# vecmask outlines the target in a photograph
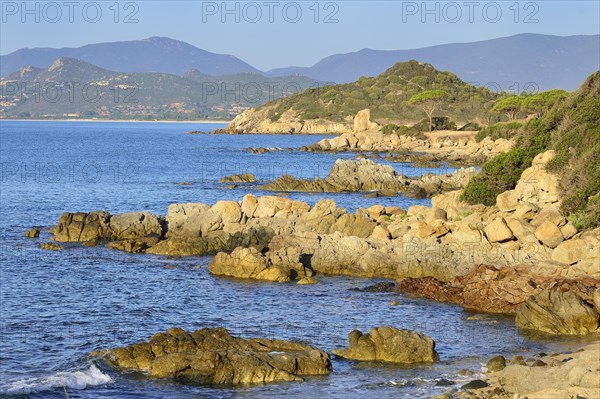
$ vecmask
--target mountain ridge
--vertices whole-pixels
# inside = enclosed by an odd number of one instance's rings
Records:
[[[90,44],[81,47],[56,49],[46,48],[21,49],[0,57],[0,76],[5,76],[25,66],[47,67],[59,56],[76,58],[110,70],[124,72],[159,72],[181,75],[193,69],[212,76],[229,75],[248,72],[261,73],[268,77],[275,77],[300,74],[322,82],[347,83],[357,80],[361,76],[373,77],[378,75],[396,63],[414,59],[434,65],[438,70],[450,70],[465,81],[488,86],[496,91],[541,91],[557,88],[573,91],[589,75],[600,68],[600,35],[583,35],[563,36],[528,33],[522,33],[517,35],[472,42],[457,42],[418,48],[398,50],[379,50],[364,48],[355,52],[334,54],[326,57],[309,67],[293,66],[273,69],[263,72],[233,55],[212,53],[184,42],[168,38],[155,36],[147,39]]]
[[[535,88],[540,91],[557,88],[575,90],[584,79],[596,70],[600,69],[600,35],[584,35],[562,36],[524,33],[511,36],[472,42],[443,44],[420,48],[400,50],[377,50],[365,48],[355,52],[335,54],[324,58],[310,67],[292,67],[272,69],[266,72],[266,76],[276,76],[280,74],[299,73],[323,81],[331,81],[333,77],[337,77],[336,83],[349,83],[363,76],[371,77],[380,74],[397,62],[402,62],[413,59],[432,64],[438,69],[454,71],[461,79],[482,85],[493,83],[501,90],[523,91],[524,86],[531,82],[535,84]],[[515,90],[515,82],[519,85],[519,90]]]
[[[0,76],[7,76],[11,73],[25,66],[46,67],[57,58],[64,57],[75,58],[106,69],[119,72],[160,72],[180,75],[193,68],[200,69],[205,73],[213,76],[234,74],[241,72],[261,72],[233,55],[212,53],[194,46],[185,42],[164,37],[153,36],[147,39],[90,44],[74,48],[70,47],[58,48],[26,48],[1,56]]]

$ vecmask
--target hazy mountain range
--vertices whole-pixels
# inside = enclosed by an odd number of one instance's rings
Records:
[[[143,40],[93,44],[77,48],[45,48],[21,49],[0,57],[0,76],[7,76],[27,66],[47,68],[59,57],[75,58],[109,70],[121,72],[159,72],[180,76],[193,68],[203,74],[215,76],[243,73],[262,73],[270,77],[277,77],[298,74],[325,82],[344,83],[355,81],[361,76],[376,76],[398,62],[414,59],[434,65],[437,69],[451,71],[465,81],[509,91],[523,90],[529,82],[541,90],[556,88],[574,90],[589,75],[600,68],[600,35],[563,37],[537,34],[520,34],[514,36],[470,43],[447,44],[418,49],[393,51],[364,49],[357,52],[328,56],[311,67],[289,67],[262,72],[234,56],[212,53],[183,42],[167,38],[155,37]]]
[[[382,73],[394,63],[413,59],[432,64],[438,69],[450,71],[458,75],[462,80],[487,86],[494,90],[494,83],[502,90],[509,91],[522,90],[527,83],[534,83],[541,90],[560,88],[567,90],[575,90],[586,77],[600,68],[600,35],[588,36],[572,36],[564,37],[534,34],[522,34],[514,36],[470,43],[448,44],[418,49],[390,51],[365,49],[352,53],[334,55],[323,59],[313,66],[308,68],[294,67],[270,70],[266,75],[273,76],[300,74],[324,81],[333,81],[343,83],[355,81],[362,75],[371,77]]]
[[[261,72],[248,64],[233,56],[212,53],[183,42],[167,38],[157,37],[152,37],[144,40],[124,41],[118,42],[91,44],[76,48],[25,48],[0,57],[0,75],[4,77],[26,66],[32,66],[42,68],[47,68],[57,59],[63,57],[74,58],[110,70],[121,72],[159,72],[180,75],[191,69],[197,69],[208,75],[227,75],[248,72]]]

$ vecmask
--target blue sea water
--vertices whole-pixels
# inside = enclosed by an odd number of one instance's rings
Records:
[[[337,158],[353,158],[355,154],[318,154],[294,150],[326,136],[261,135],[187,135],[192,129],[209,131],[224,125],[163,123],[37,122],[0,121],[0,396],[42,398],[167,398],[424,398],[449,390],[435,385],[441,377],[462,383],[456,371],[467,368],[477,371],[491,355],[532,352],[578,344],[573,340],[562,342],[522,336],[514,327],[512,318],[468,313],[457,306],[387,294],[357,292],[350,289],[372,284],[375,280],[343,277],[320,277],[321,283],[311,286],[249,282],[213,277],[206,270],[211,257],[172,259],[158,256],[129,254],[100,247],[86,248],[70,244],[61,252],[42,251],[38,245],[51,239],[48,229],[55,225],[63,211],[107,210],[113,213],[142,210],[165,214],[169,204],[177,202],[203,202],[211,204],[221,199],[240,200],[245,194],[272,195],[259,189],[258,184],[241,184],[232,190],[218,180],[229,174],[254,173],[262,182],[288,173],[300,177],[325,177]],[[365,331],[377,325],[391,325],[425,332],[435,339],[442,361],[434,365],[401,367],[333,360],[334,372],[328,377],[307,378],[305,382],[241,387],[218,387],[196,386],[149,379],[140,374],[119,372],[88,356],[91,351],[134,343],[175,325],[189,330],[220,326],[245,337],[268,337],[297,340],[330,350],[347,344],[347,334],[354,329]],[[313,203],[326,196],[351,211],[378,203],[406,207],[428,202],[403,197],[367,198],[360,194],[293,194],[289,197]],[[452,172],[447,170],[413,168],[410,164],[392,164],[399,172],[413,176],[431,172]],[[24,232],[35,225],[43,228],[40,239],[24,239]],[[249,147],[280,148],[284,150],[257,155],[245,150]],[[395,298],[400,306],[388,306]]]

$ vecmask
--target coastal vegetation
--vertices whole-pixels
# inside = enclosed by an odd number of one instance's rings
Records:
[[[295,119],[302,121],[317,119],[342,122],[362,109],[370,108],[372,120],[394,122],[406,125],[417,123],[423,118],[423,106],[427,107],[427,115],[430,119],[434,116],[446,116],[457,123],[466,123],[470,121],[480,122],[493,105],[498,95],[482,87],[476,87],[464,82],[451,72],[442,72],[435,69],[432,65],[412,60],[407,62],[399,62],[380,75],[371,78],[363,77],[352,83],[309,89],[300,94],[286,97],[258,108],[256,112],[265,111],[270,122],[279,122],[284,114],[291,111]]]
[[[581,228],[588,228],[600,225],[600,147],[600,72],[596,72],[588,78],[578,91],[566,97],[558,91],[549,92],[527,98],[523,103],[542,111],[541,116],[532,119],[520,126],[517,122],[501,125],[495,125],[482,131],[488,137],[515,137],[516,145],[511,151],[497,156],[484,165],[480,174],[473,179],[465,189],[463,197],[470,204],[481,203],[487,205],[495,203],[497,195],[514,187],[524,169],[531,166],[531,162],[535,156],[549,149],[556,150],[556,156],[548,165],[548,170],[559,175],[562,198],[562,210]]]

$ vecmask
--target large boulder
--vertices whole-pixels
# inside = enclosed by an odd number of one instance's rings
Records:
[[[370,109],[365,109],[358,112],[354,119],[354,132],[356,133],[368,130],[377,126],[370,121]]]
[[[240,204],[234,201],[217,201],[211,208],[211,210],[218,214],[221,218],[224,223],[236,223],[240,222],[242,214]]]
[[[559,205],[559,183],[557,175],[547,172],[546,167],[547,162],[553,158],[555,154],[553,150],[538,154],[532,162],[532,166],[523,171],[512,195],[519,201],[532,203],[542,208],[552,204]],[[501,205],[507,202],[501,201]],[[512,201],[511,199],[510,205],[512,208]]]
[[[392,167],[388,165],[378,164],[366,159],[354,160],[337,159],[335,163],[327,177],[326,181],[334,185],[344,191],[367,191],[384,189],[398,191],[405,191],[405,183],[402,176],[398,175]]]
[[[561,242],[552,252],[552,259],[559,262],[569,265],[576,263],[586,258],[589,254],[589,246],[584,240],[575,238],[573,239]]]
[[[113,234],[110,225],[110,213],[103,211],[87,213],[80,212],[74,213],[64,212],[61,216],[57,225],[50,230],[54,237],[55,241],[62,242],[82,242],[111,239]]]
[[[309,346],[282,340],[258,339],[245,339],[231,336],[224,328],[203,329],[190,333],[178,328],[172,328],[163,333],[159,333],[151,337],[149,341],[107,351],[96,352],[92,355],[102,355],[109,362],[121,369],[141,371],[154,378],[168,378],[198,384],[251,384],[281,381],[303,381],[301,376],[326,375],[332,372],[330,357],[323,351]]]
[[[557,290],[543,290],[529,298],[519,309],[516,316],[516,325],[520,328],[539,331],[550,334],[562,334],[566,335],[589,334],[597,331],[599,323],[599,316],[596,311],[581,300],[575,293],[570,291],[564,292]]]
[[[334,350],[333,353],[337,356],[348,359],[364,361],[380,361],[405,364],[434,362],[439,360],[439,356],[435,350],[435,342],[430,338],[421,333],[417,333],[407,330],[400,330],[396,328],[388,326],[372,328],[368,334],[363,334],[357,330],[350,332],[349,337],[349,348]]]
[[[545,221],[537,227],[534,233],[536,238],[548,247],[552,248],[556,248],[564,239],[564,238],[560,230],[555,223],[549,221]]]
[[[487,237],[490,242],[503,242],[511,240],[514,238],[513,234],[511,230],[507,225],[503,218],[497,218],[484,228],[484,231]]]
[[[160,217],[152,214],[146,211],[147,212],[133,212],[115,215],[112,216],[110,220],[110,227],[114,235],[114,239],[119,240],[126,240],[137,239],[147,237],[161,237],[163,232],[163,223]]]
[[[508,190],[498,195],[496,200],[496,204],[499,209],[504,212],[508,212],[516,210],[516,209],[519,204],[518,199],[515,194],[515,190]]]
[[[297,201],[286,198],[274,196],[263,196],[258,199],[258,204],[252,217],[259,218],[269,218],[275,216],[284,216],[291,213],[301,214],[310,210],[310,206],[302,201]]]
[[[286,282],[292,279],[292,271],[302,267],[302,264],[297,264],[292,267],[288,264],[279,263],[273,264],[268,257],[258,252],[257,248],[244,248],[238,247],[230,254],[221,252],[216,255],[211,262],[209,268],[210,272],[215,275],[249,279],[264,280],[278,282]]]
[[[184,237],[189,238],[205,236],[208,232],[217,230],[222,227],[222,219],[219,213],[211,210],[208,205],[200,203],[184,203],[182,204],[171,204],[168,208],[167,215],[165,219],[167,230],[166,237]]]

